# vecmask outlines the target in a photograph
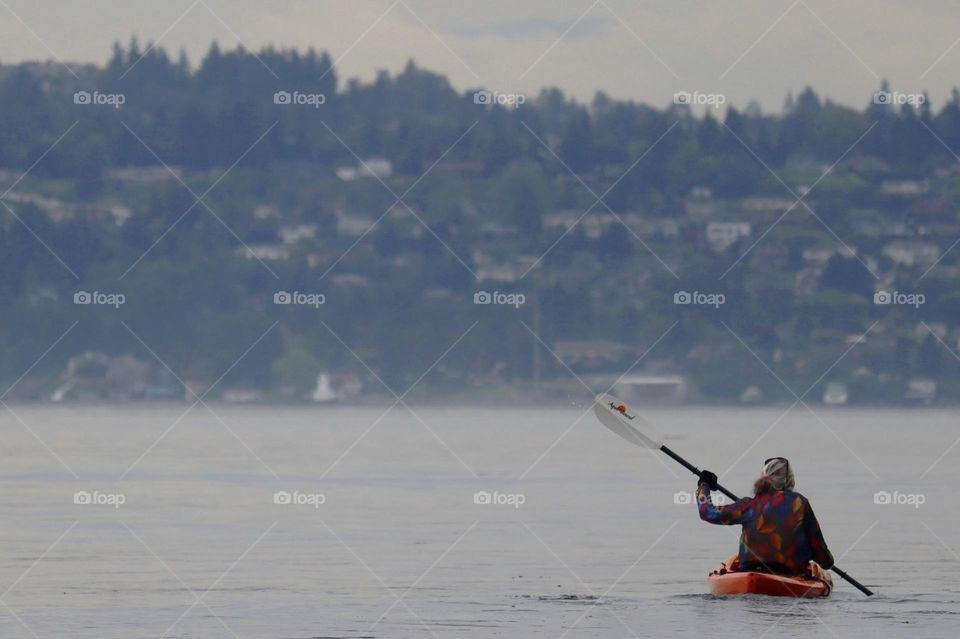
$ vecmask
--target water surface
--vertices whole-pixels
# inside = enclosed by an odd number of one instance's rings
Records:
[[[696,479],[664,456],[635,448],[606,431],[580,406],[551,410],[456,408],[302,408],[203,406],[118,407],[15,406],[0,415],[3,430],[0,546],[0,636],[79,639],[391,637],[951,637],[960,618],[960,529],[952,494],[959,481],[956,413],[947,411],[793,409],[657,409],[647,412],[681,455],[718,473],[728,489],[744,494],[766,456],[790,455],[801,491],[811,499],[839,565],[877,590],[869,600],[840,580],[829,600],[795,601],[761,597],[717,598],[706,594],[705,574],[735,549],[737,530],[700,523],[692,504],[674,504],[676,492],[694,490]],[[923,505],[874,504],[877,491],[923,496]],[[84,491],[121,504],[74,504],[76,492]],[[479,490],[507,504],[475,504]],[[274,504],[278,490],[303,504]]]

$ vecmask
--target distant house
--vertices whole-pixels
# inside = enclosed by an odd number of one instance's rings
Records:
[[[940,167],[934,171],[934,176],[940,178],[950,177],[951,176],[960,174],[960,166],[958,166],[958,163],[952,163],[944,167]]]
[[[937,384],[936,380],[923,378],[916,378],[908,381],[905,396],[906,399],[923,403],[930,403],[936,398],[937,392]]]
[[[289,259],[290,255],[289,249],[281,244],[252,244],[236,248],[237,253],[249,259],[257,259],[265,261],[280,261]]]
[[[233,387],[222,390],[221,399],[224,403],[240,404],[260,402],[264,399],[264,393],[258,389],[246,387]]]
[[[856,236],[869,238],[894,237],[903,237],[907,232],[906,226],[902,223],[890,221],[877,210],[872,208],[854,208],[849,209],[846,216]],[[898,229],[892,227],[896,225],[903,227]],[[898,230],[904,232],[899,234]]]
[[[49,197],[35,193],[15,192],[9,192],[4,197],[7,201],[22,204],[31,204],[42,210],[53,222],[61,222],[73,217],[77,209],[77,205],[64,202],[58,199]]]
[[[793,170],[808,171],[814,171],[821,174],[829,170],[832,165],[828,162],[822,161],[811,155],[803,154],[790,154],[786,160],[786,166]]]
[[[960,223],[954,222],[935,222],[919,225],[917,228],[917,236],[921,238],[933,238],[956,237],[960,234]]]
[[[609,340],[561,340],[554,344],[553,350],[559,360],[571,367],[584,369],[612,365],[632,356],[636,353],[632,347]]]
[[[690,198],[697,200],[710,200],[713,196],[712,189],[708,187],[698,186],[693,186],[690,191]]]
[[[253,213],[254,217],[259,220],[262,220],[277,216],[279,213],[279,209],[276,205],[270,204],[259,204],[254,208]]]
[[[114,222],[117,226],[121,226],[132,216],[133,212],[131,208],[121,205],[112,205],[107,208],[107,212],[112,216]]]
[[[931,266],[940,256],[939,247],[935,244],[927,242],[903,240],[896,240],[885,245],[882,250],[882,254],[890,258],[894,263],[908,267],[921,266]]]
[[[393,174],[393,168],[392,164],[389,160],[381,158],[370,158],[360,162],[354,167],[343,167],[336,170],[337,177],[343,181],[352,181],[357,179],[373,177],[382,179],[391,177]]]
[[[749,196],[742,201],[741,209],[746,213],[781,213],[791,208],[796,204],[796,200],[779,197],[761,196]]]
[[[576,224],[588,238],[596,239],[602,236],[607,229],[620,223],[616,216],[612,213],[595,210],[589,212],[584,215],[583,211],[571,211],[554,212],[543,216],[542,224],[545,230],[551,230],[566,231]]]
[[[336,221],[336,227],[339,234],[346,237],[358,237],[369,231],[377,219],[341,210],[335,211]]]
[[[930,183],[925,180],[907,179],[898,180],[894,179],[884,180],[881,184],[881,191],[885,194],[903,196],[916,196],[928,192]]]
[[[868,340],[865,334],[860,333],[856,334],[850,334],[846,336],[845,340],[845,344],[851,346],[859,344],[867,343]]]
[[[849,397],[847,386],[841,382],[829,382],[824,392],[822,399],[824,404],[834,406],[841,406],[847,404]]]
[[[283,244],[288,245],[295,244],[301,240],[314,238],[316,233],[316,225],[299,224],[301,225],[286,226],[279,228],[279,235]]]
[[[836,255],[847,258],[856,256],[856,249],[838,244],[834,245],[816,245],[806,248],[803,252],[802,256],[805,262],[820,265],[825,265],[830,259]]]
[[[507,283],[516,282],[537,263],[537,256],[522,255],[506,261],[500,261],[480,251],[475,251],[473,255],[474,262],[476,263],[475,272],[478,280],[483,281]]]
[[[602,236],[607,229],[619,223],[617,217],[609,213],[601,213],[591,212],[582,218],[580,224],[588,238],[596,239]]]
[[[706,231],[706,239],[714,250],[721,251],[728,249],[741,238],[750,237],[752,230],[751,224],[743,222],[712,222],[707,224]]]
[[[680,226],[676,220],[672,219],[651,219],[629,220],[624,217],[624,221],[641,237],[648,237],[656,239],[674,239],[679,236]]]
[[[689,385],[685,377],[681,375],[670,375],[637,373],[620,377],[615,388],[616,395],[628,401],[639,402],[662,401],[671,402],[682,402],[686,400],[689,394]]]

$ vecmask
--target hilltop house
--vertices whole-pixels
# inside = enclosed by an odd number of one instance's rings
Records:
[[[484,281],[508,283],[519,281],[537,262],[537,257],[528,255],[521,255],[507,261],[498,261],[493,257],[481,251],[475,251],[472,256],[476,266],[475,270],[478,281]]]
[[[881,192],[889,195],[908,196],[916,196],[926,193],[929,189],[929,184],[926,180],[906,179],[892,179],[881,182]]]
[[[553,345],[553,350],[559,360],[577,370],[593,370],[607,366],[615,365],[634,356],[635,351],[632,347],[610,340],[594,339],[592,340],[559,340]]]
[[[393,174],[393,169],[392,164],[389,160],[381,158],[371,158],[360,162],[354,167],[341,167],[336,170],[337,177],[343,181],[352,181],[361,178],[373,177],[382,179],[391,177]]]
[[[825,265],[830,259],[836,255],[847,258],[855,257],[857,249],[839,244],[817,244],[804,249],[802,256],[805,262],[818,265]]]
[[[940,255],[938,245],[927,242],[904,240],[896,240],[886,244],[882,250],[882,254],[890,258],[894,263],[908,267],[919,266],[929,266],[936,262]]]
[[[288,245],[295,244],[302,240],[314,238],[316,233],[317,225],[299,224],[300,225],[284,226],[279,229],[279,235],[283,244]]]
[[[249,245],[237,247],[236,253],[248,259],[257,259],[263,261],[281,261],[289,259],[290,255],[289,249],[281,244],[251,244]]]
[[[743,212],[751,214],[764,214],[781,213],[789,209],[795,205],[796,200],[779,197],[763,196],[750,196],[743,199],[741,207]]]
[[[706,231],[706,237],[708,242],[715,251],[723,251],[729,248],[741,238],[750,236],[752,231],[751,224],[743,222],[712,222],[707,224]]]
[[[358,237],[370,231],[372,226],[377,222],[376,218],[345,211],[341,209],[337,209],[334,213],[336,218],[336,228],[339,235],[346,237]]]
[[[926,404],[930,403],[936,398],[937,392],[937,381],[933,379],[920,378],[916,378],[908,381],[905,397],[906,399]]]

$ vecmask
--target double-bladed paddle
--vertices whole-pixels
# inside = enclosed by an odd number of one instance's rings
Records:
[[[601,423],[624,439],[638,446],[661,451],[682,465],[698,477],[702,471],[681,457],[664,444],[654,435],[649,423],[636,413],[628,408],[626,404],[611,395],[603,393],[595,398],[594,411]],[[867,596],[872,596],[873,592],[838,567],[832,566],[833,571]],[[739,497],[718,484],[717,490],[736,502]]]

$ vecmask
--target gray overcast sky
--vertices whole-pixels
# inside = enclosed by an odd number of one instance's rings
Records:
[[[338,60],[339,77],[371,78],[377,69],[398,69],[412,56],[420,65],[448,76],[458,90],[477,87],[532,94],[544,86],[557,86],[580,99],[589,100],[595,91],[663,106],[680,90],[723,93],[730,103],[742,106],[754,98],[767,110],[779,111],[787,93],[811,85],[823,96],[857,107],[865,105],[884,77],[900,92],[927,90],[934,105],[940,106],[960,79],[954,72],[960,63],[960,2],[944,0],[889,1],[885,0],[753,0],[636,2],[621,0],[339,0],[265,1],[241,0],[0,0],[0,62],[60,58],[68,62],[104,62],[115,39],[126,43],[134,33],[144,42],[157,39],[173,55],[183,46],[195,63],[215,38],[226,49],[240,42],[254,50],[268,44],[325,50]]]

